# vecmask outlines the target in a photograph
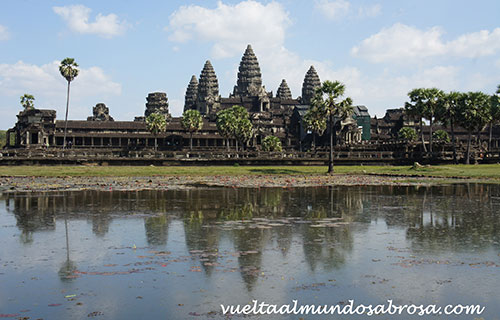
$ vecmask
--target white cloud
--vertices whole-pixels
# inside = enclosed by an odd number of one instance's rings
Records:
[[[324,0],[317,0],[315,3],[315,9],[317,10],[330,20],[338,20],[344,17],[349,11],[350,7],[350,3],[345,0],[336,0],[332,1]]]
[[[373,4],[375,5],[360,6],[358,9],[358,17],[363,18],[368,17],[370,18],[378,16],[381,12],[382,7],[381,6],[380,4]]]
[[[57,110],[59,119],[63,113],[65,103],[67,82],[60,74],[58,69],[60,61],[55,61],[39,66],[40,65],[29,64],[19,60],[16,64],[0,64],[0,95],[10,101],[18,101],[18,98],[25,93],[29,93],[35,95],[35,106],[39,108],[53,109]],[[80,68],[80,73],[76,79],[71,83],[71,102],[74,107],[71,112],[73,118],[83,119],[91,113],[91,106],[108,96],[121,94],[121,84],[112,81],[108,75],[99,67],[92,67],[88,68]],[[12,110],[12,114],[16,113],[21,109],[16,109],[12,103],[8,110]]]
[[[10,35],[6,27],[1,25],[0,26],[0,41],[7,40],[10,38]]]
[[[120,21],[116,15],[112,13],[107,15],[103,15],[100,13],[95,17],[95,21],[89,23],[89,20],[91,9],[82,5],[70,5],[72,6],[53,7],[53,11],[64,19],[71,30],[78,33],[87,34],[96,34],[106,38],[110,38],[117,35],[123,34],[127,28],[127,25],[125,21]]]
[[[273,2],[265,4],[250,0],[233,5],[229,5],[219,2],[216,8],[210,9],[194,5],[182,6],[171,15],[169,25],[165,30],[171,33],[169,37],[171,41],[183,43],[192,39],[213,42],[212,55],[217,58],[230,57],[241,53],[243,48],[250,42],[254,48],[264,48],[284,43],[285,31],[290,22],[287,13],[279,3]]]
[[[373,62],[387,62],[415,60],[438,56],[448,55],[471,58],[492,55],[500,50],[500,28],[496,28],[491,32],[484,30],[477,32],[465,34],[452,41],[446,42],[442,40],[443,30],[438,27],[434,27],[427,30],[421,30],[417,28],[399,23],[397,23],[390,27],[382,29],[381,31],[363,40],[361,44],[351,49],[351,54],[355,56],[361,57]]]

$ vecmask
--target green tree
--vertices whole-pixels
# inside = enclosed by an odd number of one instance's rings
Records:
[[[441,130],[441,129],[434,132],[433,135],[434,140],[438,141],[439,142],[443,142],[447,143],[451,141],[450,140],[448,133],[444,130]]]
[[[235,121],[235,115],[231,112],[231,108],[222,110],[217,113],[216,121],[216,125],[219,132],[226,140],[226,145],[227,151],[229,151],[230,145],[230,140],[229,140],[232,136],[234,131]]]
[[[79,74],[78,65],[73,58],[66,58],[61,61],[59,68],[60,73],[67,81],[67,99],[65,117],[65,124],[64,133],[63,148],[67,147],[66,146],[67,126],[68,113],[69,107],[70,84]]]
[[[398,137],[401,139],[411,142],[416,140],[418,136],[414,128],[408,127],[404,127],[400,129],[398,133]]]
[[[311,130],[313,132],[312,137],[313,137],[312,146],[314,150],[316,147],[316,134],[322,136],[327,127],[327,123],[326,118],[321,109],[315,106],[308,109],[303,119],[306,125],[307,130]]]
[[[491,151],[492,135],[493,127],[494,125],[499,123],[500,121],[500,85],[498,85],[496,92],[496,94],[491,95],[490,104],[490,116],[489,131],[489,135],[488,150]]]
[[[489,109],[490,97],[482,92],[469,92],[462,95],[459,106],[458,115],[459,124],[468,131],[468,139],[466,155],[466,164],[470,164],[470,148],[473,131],[474,132],[482,130],[489,120]]]
[[[21,104],[24,108],[24,110],[29,110],[34,109],[34,101],[35,99],[33,95],[29,94],[24,94],[24,95],[20,97],[20,102]]]
[[[409,113],[426,119],[430,121],[429,130],[429,150],[432,154],[433,148],[433,124],[435,120],[436,113],[440,105],[440,104],[444,103],[444,92],[436,88],[420,88],[410,91],[408,94],[412,103],[407,103],[405,106]],[[423,137],[422,123],[420,122],[421,134],[422,138],[422,142],[424,146],[424,151],[426,151],[424,138]]]
[[[146,118],[146,122],[147,128],[154,136],[155,138],[155,150],[157,150],[157,138],[158,134],[166,131],[166,126],[167,122],[165,116],[159,113],[155,112],[156,113],[152,113]]]
[[[194,109],[190,109],[183,112],[181,123],[183,128],[190,133],[190,149],[191,151],[193,147],[192,140],[193,133],[202,129],[203,125],[203,120],[201,115],[199,111]]]
[[[266,136],[262,141],[262,148],[264,151],[273,152],[281,152],[282,150],[282,144],[279,138],[274,136]]]
[[[329,159],[328,174],[333,174],[334,170],[333,161],[333,146],[335,118],[336,116],[341,121],[350,115],[353,111],[351,98],[348,97],[344,99],[343,98],[345,91],[345,85],[336,80],[334,82],[327,80],[318,88],[314,97],[312,100],[312,107],[316,107],[320,109],[323,114],[328,117],[330,134]]]
[[[453,152],[453,157],[454,163],[457,163],[456,145],[455,132],[455,125],[457,121],[459,105],[462,98],[462,93],[456,92],[451,92],[444,95],[443,103],[441,103],[436,113],[436,118],[439,122],[445,126],[450,128],[451,134],[451,140]]]
[[[253,135],[253,127],[249,117],[248,111],[244,107],[237,105],[235,105],[230,108],[217,112],[217,118],[216,122],[219,133],[227,139],[227,145],[229,151],[229,137],[234,137],[237,143],[236,148],[238,152],[238,143],[243,147]]]

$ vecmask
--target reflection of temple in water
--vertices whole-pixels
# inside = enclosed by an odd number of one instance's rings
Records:
[[[145,239],[149,246],[166,247],[169,231],[174,226],[183,230],[186,248],[201,265],[206,276],[210,277],[215,271],[220,260],[219,252],[224,241],[238,254],[236,259],[241,277],[249,291],[254,288],[265,260],[263,252],[272,248],[277,254],[275,259],[285,259],[292,253],[302,255],[311,272],[337,269],[345,263],[353,249],[356,234],[362,232],[375,223],[384,223],[387,228],[403,229],[412,248],[454,250],[474,246],[481,249],[492,245],[498,247],[500,242],[500,187],[496,185],[481,185],[470,184],[434,187],[414,186],[363,186],[307,188],[262,188],[258,190],[241,188],[204,188],[164,191],[101,192],[93,191],[22,194],[3,194],[0,201],[5,201],[7,211],[15,217],[23,243],[30,243],[37,232],[53,232],[57,221],[86,221],[92,225],[92,232],[99,237],[108,234],[113,219],[139,219],[144,225]],[[266,228],[244,228],[242,222],[249,221],[255,223],[259,218],[268,221],[288,220],[288,224]],[[324,219],[339,219],[347,224],[340,227],[310,227],[314,223],[318,223]],[[220,228],[228,222],[241,223],[239,228]],[[182,224],[171,224],[172,219],[182,220]],[[293,223],[299,220],[313,223]],[[70,264],[61,269],[72,269]]]

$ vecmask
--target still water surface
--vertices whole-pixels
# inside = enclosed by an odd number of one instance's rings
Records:
[[[296,300],[301,304],[342,304],[353,298],[357,304],[379,304],[391,299],[398,304],[480,304],[486,308],[482,318],[497,319],[500,313],[500,186],[472,184],[429,187],[405,187],[377,186],[365,187],[237,189],[220,188],[168,191],[108,192],[89,191],[31,194],[5,194],[0,196],[0,317],[43,319],[186,319],[222,318],[220,304],[248,304],[254,299],[280,305]]]

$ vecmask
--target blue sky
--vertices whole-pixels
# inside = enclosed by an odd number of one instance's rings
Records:
[[[500,1],[356,1],[352,0],[282,1],[122,1],[4,1],[0,3],[0,130],[12,127],[20,110],[19,97],[26,92],[35,95],[35,107],[57,110],[58,120],[63,118],[65,103],[65,80],[57,73],[58,62],[66,57],[74,57],[81,67],[81,73],[72,84],[69,119],[87,119],[96,103],[105,102],[115,120],[129,120],[144,113],[145,98],[149,92],[162,91],[168,94],[172,115],[179,116],[182,111],[185,91],[192,74],[199,76],[205,60],[210,59],[218,76],[221,96],[228,96],[236,82],[238,64],[247,44],[252,44],[260,64],[266,89],[275,92],[284,77],[287,81],[294,97],[299,96],[304,75],[310,65],[314,65],[322,80],[338,80],[346,84],[348,95],[358,104],[366,105],[372,115],[383,116],[386,109],[403,106],[407,98],[406,93],[413,88],[435,86],[447,91],[454,90],[464,91],[479,90],[492,94],[500,81]]]

